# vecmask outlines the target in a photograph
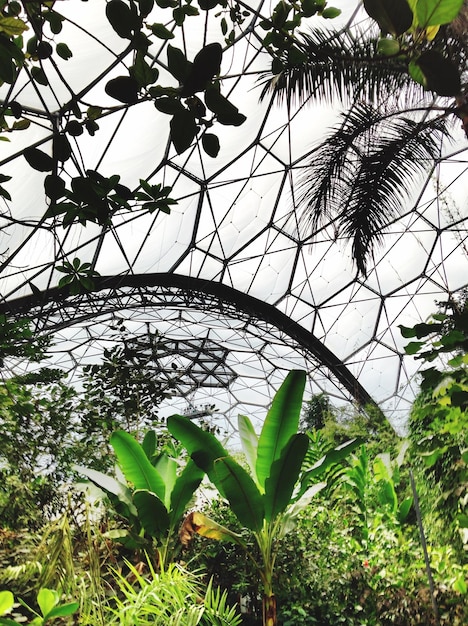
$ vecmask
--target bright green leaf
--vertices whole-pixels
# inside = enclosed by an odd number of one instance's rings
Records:
[[[301,370],[293,370],[288,375],[273,399],[271,407],[266,418],[259,438],[256,468],[256,472],[259,484],[263,488],[271,470],[272,465],[280,456],[283,449],[288,442],[292,435],[296,434],[298,427],[306,376],[305,372]]]
[[[238,430],[243,450],[253,478],[257,483],[256,470],[257,451],[258,443],[258,436],[255,431],[251,421],[247,416],[239,415],[238,418]]]
[[[290,502],[292,494],[300,473],[302,464],[309,445],[309,438],[305,433],[300,433],[292,436],[288,443],[283,449],[280,457],[272,465],[270,474],[265,483],[265,517],[267,521],[273,520],[286,509]]]
[[[264,513],[264,506],[262,496],[252,478],[243,467],[230,457],[224,457],[215,461],[214,468],[215,484],[220,492],[228,499],[231,509],[241,524],[247,528],[256,531],[260,531],[263,525]]]
[[[59,595],[57,591],[45,588],[39,590],[37,597],[37,602],[43,616],[47,616],[52,609],[56,606],[59,600]]]
[[[416,12],[418,24],[421,28],[425,28],[429,26],[447,24],[453,21],[459,13],[463,5],[464,0],[418,0],[416,7]]]
[[[124,431],[120,430],[115,432],[111,435],[110,442],[116,454],[120,466],[127,480],[132,483],[135,489],[144,489],[155,493],[164,503],[165,493],[165,485],[160,475],[152,465],[148,459],[141,445],[129,434]]]
[[[133,495],[133,501],[138,513],[138,517],[145,531],[151,536],[155,538],[159,538],[167,534],[169,527],[169,516],[166,508],[164,504],[156,494],[147,490],[141,490],[137,489]]]
[[[3,590],[5,591],[0,591],[0,615],[3,615],[8,612],[13,608],[14,602],[14,597],[12,592],[7,590]]]

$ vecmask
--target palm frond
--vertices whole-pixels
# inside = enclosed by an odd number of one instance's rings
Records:
[[[309,99],[332,101],[337,98],[342,102],[350,102],[356,99],[372,102],[384,98],[395,98],[404,93],[406,98],[422,97],[424,90],[409,77],[405,62],[397,57],[386,57],[377,53],[378,33],[358,30],[346,30],[339,33],[320,30],[314,30],[309,33],[301,33],[297,37],[297,46],[306,56],[307,60],[301,64],[290,64],[287,58],[283,59],[284,68],[281,73],[273,76],[265,74],[260,78],[264,79],[261,99],[265,98],[268,93],[272,92],[278,101],[296,102],[302,104]]]
[[[406,117],[393,117],[362,103],[355,106],[345,117],[343,124],[316,151],[301,185],[300,205],[304,206],[301,219],[314,232],[324,219],[335,220],[340,234],[352,241],[352,255],[359,271],[366,276],[367,264],[377,244],[381,243],[385,228],[399,212],[419,176],[440,156],[440,140],[447,132],[444,119],[438,118],[418,122]]]

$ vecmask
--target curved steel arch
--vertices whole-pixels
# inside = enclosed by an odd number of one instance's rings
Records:
[[[148,289],[159,288],[166,290],[165,297],[170,297],[172,291],[178,291],[184,296],[183,305],[189,309],[193,304],[193,296],[211,298],[221,315],[234,312],[269,323],[283,333],[316,358],[320,364],[326,367],[361,406],[368,404],[377,405],[375,401],[342,361],[312,333],[272,305],[219,282],[170,273],[154,273],[150,274],[107,276],[95,278],[95,291],[79,296],[70,296],[66,289],[55,288],[0,304],[0,312],[20,316],[33,316],[37,321],[42,320],[43,326],[41,330],[50,332],[99,316],[96,305],[100,303],[101,313],[129,307],[128,303],[111,305],[112,299],[124,295],[139,295],[140,305],[134,302],[130,309],[150,304]],[[59,320],[51,323],[46,321],[57,316]],[[86,312],[83,312],[82,303],[86,303]],[[102,292],[108,292],[105,297],[101,297]]]

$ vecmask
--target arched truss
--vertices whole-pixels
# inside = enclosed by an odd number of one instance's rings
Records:
[[[41,85],[25,70],[13,86],[2,85],[0,98],[19,101],[30,128],[11,134],[11,143],[0,146],[0,173],[14,177],[6,186],[13,201],[2,200],[0,235],[0,285],[4,310],[33,314],[38,329],[56,332],[55,360],[70,367],[98,359],[102,345],[113,340],[107,329],[114,316],[122,314],[137,339],[151,328],[169,336],[167,358],[188,351],[195,363],[202,352],[231,391],[223,399],[225,406],[265,405],[287,369],[303,366],[313,374],[314,388],[344,397],[373,398],[393,420],[404,420],[417,387],[415,362],[402,354],[404,343],[397,326],[417,323],[435,309],[436,303],[467,284],[466,140],[460,128],[453,128],[453,142],[441,148],[441,157],[414,186],[399,215],[388,224],[384,247],[377,251],[366,279],[357,275],[346,242],[337,237],[332,219],[313,232],[301,227],[297,188],[326,129],[336,124],[339,105],[328,102],[286,107],[267,99],[259,103],[259,76],[270,67],[270,60],[259,44],[264,34],[259,24],[272,9],[263,2],[238,5],[247,13],[234,45],[225,49],[221,71],[223,92],[249,119],[239,128],[217,126],[222,149],[215,160],[205,154],[197,142],[179,156],[168,140],[169,118],[144,99],[133,106],[118,105],[103,92],[108,79],[128,71],[133,55],[105,21],[105,0],[84,3],[72,0],[59,7],[65,18],[62,38],[70,43],[74,56],[67,62],[55,58],[42,63],[49,85]],[[79,111],[85,120],[89,106],[105,108],[94,137],[87,133],[71,138],[73,157],[64,164],[61,175],[68,179],[94,168],[106,176],[121,175],[121,182],[134,190],[141,179],[174,187],[170,195],[177,201],[169,215],[139,209],[119,212],[109,226],[71,224],[64,227],[57,218],[45,218],[44,174],[30,169],[23,158],[24,147],[35,145],[50,152],[53,131],[63,130]],[[202,12],[174,30],[175,38],[168,43],[183,49],[189,59],[206,43],[223,40],[217,17]],[[91,294],[54,301],[55,288],[62,274],[56,268],[76,257],[90,264],[100,275]],[[165,84],[174,84],[167,70],[167,43],[153,37],[149,53]],[[193,389],[203,374],[192,369],[192,378],[181,391],[203,404],[215,387]],[[333,3],[344,9],[344,19],[352,18],[355,5],[346,0]],[[236,389],[252,390],[251,380],[257,380],[251,399],[239,400]],[[319,18],[311,18],[311,26],[323,25]],[[37,292],[47,293],[42,303],[37,298]],[[154,19],[172,25],[158,14]]]
[[[352,400],[362,407],[374,400],[343,363],[312,333],[270,304],[219,283],[175,274],[146,274],[137,276],[99,277],[92,293],[72,298],[58,289],[13,301],[0,307],[0,311],[20,317],[31,317],[36,320],[35,332],[55,336],[56,350],[61,350],[61,343],[56,341],[61,332],[72,327],[75,339],[68,339],[70,364],[74,359],[74,348],[82,341],[75,336],[78,328],[97,343],[104,326],[120,318],[131,325],[137,323],[145,327],[146,332],[135,333],[135,338],[130,341],[132,349],[143,354],[151,347],[151,334],[167,326],[156,346],[154,368],[169,380],[175,369],[179,372],[175,387],[181,397],[192,396],[200,387],[229,389],[239,376],[238,367],[242,362],[242,356],[233,362],[233,353],[243,349],[237,333],[257,340],[256,352],[284,373],[284,356],[274,352],[279,348],[289,352],[292,369],[295,361],[308,371],[317,389]],[[215,325],[232,329],[228,334],[216,332]],[[175,366],[174,359],[184,359],[186,364]],[[197,325],[197,332],[190,331],[190,326]],[[270,377],[264,371],[259,378]]]

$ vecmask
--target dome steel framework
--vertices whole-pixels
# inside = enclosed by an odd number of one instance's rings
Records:
[[[184,153],[178,155],[169,139],[169,117],[156,109],[149,98],[119,105],[105,93],[105,84],[132,64],[134,51],[113,31],[105,17],[105,1],[56,3],[63,18],[61,35],[48,34],[51,41],[67,40],[74,55],[66,61],[54,56],[39,63],[48,80],[43,85],[26,66],[13,84],[0,87],[3,103],[18,102],[29,127],[11,134],[11,142],[2,145],[1,173],[13,179],[4,184],[13,199],[2,199],[0,240],[2,312],[32,318],[36,331],[54,336],[53,361],[68,370],[98,360],[104,346],[116,341],[110,327],[121,318],[142,352],[149,333],[158,333],[166,343],[155,366],[164,377],[175,360],[180,377],[174,406],[216,406],[230,424],[237,413],[264,407],[289,368],[306,368],[310,375],[309,392],[326,391],[341,401],[377,402],[392,421],[404,420],[417,388],[417,363],[405,356],[398,324],[411,325],[424,319],[440,302],[467,285],[467,213],[466,177],[468,154],[462,129],[453,129],[453,142],[441,145],[440,160],[428,166],[424,180],[416,182],[398,216],[389,220],[383,245],[376,250],[366,278],[353,267],[349,247],[331,220],[313,231],[303,228],[298,190],[324,132],[338,120],[338,106],[327,102],[293,106],[277,104],[272,96],[260,101],[260,76],[269,69],[270,59],[262,46],[261,23],[273,10],[267,3],[232,5],[245,16],[237,26],[234,43],[224,50],[221,69],[223,91],[247,118],[243,126],[217,126],[221,149],[216,159],[206,155],[197,139]],[[60,175],[68,180],[93,169],[108,177],[117,174],[129,189],[138,189],[141,180],[172,187],[171,196],[177,202],[168,214],[139,207],[118,211],[109,224],[68,224],[47,213],[49,201],[44,192],[44,173],[29,168],[23,151],[32,145],[52,154],[53,135],[66,130],[71,121],[89,121],[89,109],[100,112],[93,131],[69,136],[72,154],[60,167]],[[207,42],[224,41],[219,19],[212,10],[188,17],[178,28],[158,6],[147,20],[162,21],[175,37],[165,41],[152,36],[148,54],[164,85],[175,84],[167,69],[167,45],[180,47],[190,60]],[[92,292],[72,295],[57,288],[61,265],[78,258],[96,273]],[[338,2],[345,20],[363,21],[353,2]],[[323,25],[321,18],[309,18],[312,26]]]

